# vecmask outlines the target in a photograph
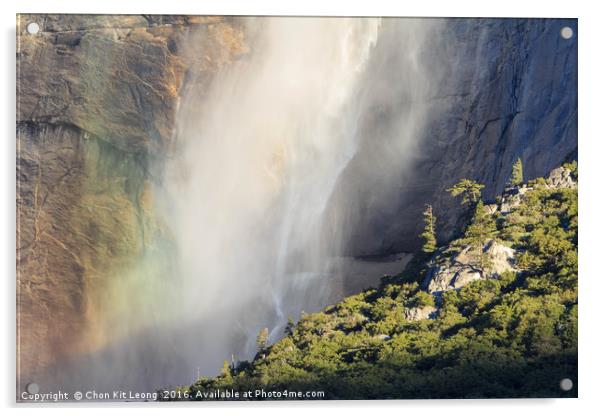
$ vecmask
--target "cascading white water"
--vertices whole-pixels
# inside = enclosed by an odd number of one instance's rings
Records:
[[[337,178],[355,152],[358,142],[356,131],[358,104],[352,100],[370,52],[377,39],[380,21],[376,19],[318,19],[274,18],[247,23],[264,25],[248,58],[237,62],[216,77],[208,96],[192,89],[183,99],[178,128],[178,152],[167,172],[172,172],[165,185],[170,200],[167,217],[177,243],[180,283],[191,296],[183,295],[179,303],[182,315],[193,321],[210,321],[217,316],[221,317],[219,327],[201,324],[202,333],[221,357],[213,362],[213,367],[234,352],[248,358],[253,351],[257,331],[266,325],[275,337],[288,316],[322,306],[327,298],[327,285],[313,286],[313,282],[324,275],[326,260],[322,226],[325,210]],[[234,334],[228,327],[240,328]]]
[[[180,104],[174,150],[153,192],[157,210],[168,236],[149,243],[137,264],[114,280],[113,287],[102,300],[102,333],[107,335],[106,348],[65,370],[63,378],[75,388],[133,388],[148,391],[167,385],[191,383],[197,374],[214,375],[225,360],[253,358],[257,333],[266,326],[274,342],[290,317],[322,308],[342,293],[331,293],[336,279],[345,269],[340,257],[343,241],[353,232],[354,218],[348,218],[349,207],[364,196],[357,190],[371,188],[369,204],[385,204],[409,169],[431,109],[428,98],[439,84],[435,67],[424,61],[423,51],[435,24],[434,20],[357,18],[236,18],[248,36],[249,53],[229,65],[223,66],[208,83],[191,79]]]
[[[178,253],[176,283],[181,290],[172,301],[176,309],[169,312],[183,327],[194,328],[198,335],[191,346],[201,358],[192,366],[212,374],[232,354],[243,359],[251,358],[255,350],[255,339],[260,328],[269,327],[272,342],[280,335],[289,315],[296,318],[302,310],[313,311],[332,301],[329,291],[341,233],[328,233],[326,212],[337,181],[355,154],[362,138],[358,131],[362,117],[375,102],[366,69],[379,36],[381,19],[327,18],[258,18],[245,20],[247,31],[256,33],[247,56],[222,70],[212,81],[210,91],[191,87],[182,100],[178,122],[177,151],[167,168],[167,177],[164,183],[163,212],[176,243]],[[409,110],[399,119],[407,124],[402,151],[410,151],[419,110]],[[407,45],[415,39],[414,48],[421,48],[418,38],[428,31],[428,23],[407,22],[407,36],[400,44]],[[392,68],[415,76],[424,69],[416,65],[412,68]],[[409,91],[423,88],[421,77],[404,88]],[[417,63],[416,50],[405,50],[408,62]],[[409,160],[409,155],[397,156],[398,161]]]

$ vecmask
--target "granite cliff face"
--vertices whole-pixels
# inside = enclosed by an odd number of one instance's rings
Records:
[[[153,257],[156,246],[169,243],[168,231],[153,211],[153,188],[161,179],[162,160],[170,155],[176,131],[176,112],[185,88],[209,85],[214,75],[247,52],[246,38],[252,37],[239,18],[176,16],[19,15],[18,20],[17,180],[18,370],[23,383],[35,380],[64,357],[92,352],[105,346],[111,321],[98,320],[109,313],[118,320],[119,305],[129,299],[113,299],[126,288],[143,292],[143,281],[127,277],[142,257]],[[544,175],[567,159],[577,157],[576,38],[564,39],[558,34],[564,25],[577,29],[575,20],[515,19],[454,19],[440,22],[437,37],[425,51],[427,61],[439,66],[425,102],[413,102],[411,96],[384,94],[393,83],[409,82],[395,50],[395,25],[383,23],[384,41],[375,47],[371,72],[382,75],[365,84],[366,95],[375,99],[360,123],[361,147],[341,177],[335,198],[349,210],[334,222],[351,231],[345,235],[346,255],[384,255],[416,249],[423,203],[433,203],[441,236],[444,240],[452,237],[460,211],[445,194],[445,189],[464,176],[486,184],[485,197],[500,193],[510,174],[512,163],[521,156],[527,179]],[[400,128],[397,115],[415,105],[428,105],[432,112],[411,155],[409,173],[400,174],[387,156]],[[37,35],[26,34],[25,25],[34,20],[42,29]],[[382,159],[382,164],[366,163]]]
[[[424,103],[411,102],[403,97],[388,97],[373,106],[374,117],[365,121],[363,128],[363,146],[349,166],[339,185],[340,197],[345,199],[350,210],[344,224],[352,224],[353,233],[348,236],[347,253],[354,255],[411,251],[418,247],[421,223],[419,219],[425,203],[432,204],[439,220],[437,225],[443,242],[450,239],[455,231],[460,212],[458,204],[450,201],[445,190],[462,178],[470,178],[486,185],[483,197],[490,199],[501,192],[510,175],[512,165],[517,158],[523,158],[525,180],[545,175],[563,162],[577,158],[577,21],[573,19],[446,19],[440,27],[437,39],[424,52],[424,60],[440,68],[439,77],[432,79],[434,88]],[[395,167],[389,163],[392,144],[405,128],[394,125],[392,114],[403,112],[406,106],[430,105],[430,117],[414,152],[410,173],[395,176]],[[389,71],[398,61],[390,51],[383,66],[382,77],[370,85],[371,89],[386,89],[403,78],[403,69]],[[564,26],[572,27],[574,36],[565,40],[560,33]],[[382,187],[383,178],[387,178],[391,183]],[[366,162],[374,159],[383,161],[378,164]],[[377,47],[373,54],[382,53]]]
[[[97,318],[113,308],[106,298],[114,296],[111,288],[115,281],[123,280],[140,256],[166,233],[152,211],[152,187],[157,178],[153,174],[150,161],[168,153],[174,135],[176,111],[181,90],[187,78],[206,83],[215,72],[245,50],[243,33],[227,19],[208,17],[153,16],[19,15],[17,23],[17,144],[17,262],[18,284],[18,374],[24,382],[41,379],[48,365],[60,363],[62,357],[89,352],[102,347],[109,329]],[[37,35],[28,34],[25,26],[30,22],[37,22],[41,29]],[[193,54],[181,49],[190,47],[197,48]]]

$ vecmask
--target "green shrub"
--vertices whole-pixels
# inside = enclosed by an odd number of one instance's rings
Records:
[[[433,296],[423,291],[418,291],[415,295],[408,300],[407,305],[408,307],[417,308],[425,307],[430,306],[435,306],[435,302]]]

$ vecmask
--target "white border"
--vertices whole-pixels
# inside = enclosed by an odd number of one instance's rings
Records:
[[[583,8],[574,2],[551,0],[545,2],[545,6],[540,3],[516,0],[508,0],[486,5],[479,1],[437,1],[425,0],[414,2],[396,2],[388,0],[372,0],[368,1],[350,0],[342,2],[319,0],[290,1],[266,0],[206,0],[171,2],[163,0],[146,0],[142,2],[113,0],[104,0],[100,2],[61,0],[47,2],[32,0],[21,0],[17,6],[20,12],[45,13],[122,13],[137,14],[141,13],[194,14],[270,15],[336,15],[359,16],[423,16],[464,17],[498,16],[505,17],[578,17],[579,10]]]
[[[348,0],[328,3],[324,0],[311,0],[288,2],[281,0],[204,0],[188,1],[150,0],[138,1],[116,0],[91,1],[86,0],[19,0],[3,0],[2,5],[3,97],[1,101],[4,132],[2,155],[3,159],[0,171],[3,194],[1,209],[1,258],[4,286],[2,290],[3,308],[2,367],[3,371],[0,387],[4,405],[14,408],[15,386],[14,356],[15,352],[15,241],[15,145],[14,141],[15,103],[15,13],[105,13],[216,14],[396,16],[496,17],[579,17],[579,87],[580,253],[580,349],[579,400],[499,400],[359,402],[331,402],[287,403],[277,402],[240,404],[212,403],[191,407],[170,404],[145,406],[133,405],[110,409],[110,413],[138,411],[154,413],[160,411],[218,412],[228,409],[263,415],[267,413],[304,414],[322,412],[335,413],[340,409],[347,414],[366,414],[373,406],[378,413],[413,414],[437,413],[446,415],[504,415],[530,412],[558,415],[593,413],[598,403],[601,370],[598,351],[600,344],[599,298],[602,294],[600,266],[597,261],[602,255],[600,217],[602,180],[599,171],[602,113],[600,79],[602,72],[600,48],[602,20],[594,1],[555,1],[498,0],[494,2],[459,0],[421,1],[404,3],[391,0]],[[52,414],[81,414],[82,406],[72,405],[65,408],[51,406],[38,410]],[[109,409],[85,409],[86,413],[105,414]],[[22,406],[29,413],[33,406]]]

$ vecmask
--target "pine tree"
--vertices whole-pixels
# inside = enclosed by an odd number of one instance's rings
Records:
[[[269,335],[268,328],[263,328],[259,333],[256,340],[258,352],[263,352],[267,348]]]
[[[435,230],[436,218],[433,214],[433,209],[430,204],[426,204],[425,209],[423,213],[424,221],[425,228],[420,237],[424,239],[424,243],[422,247],[422,251],[426,254],[433,253],[437,248],[437,243]]]
[[[524,182],[523,175],[523,170],[522,161],[519,157],[516,162],[514,164],[512,168],[512,172],[511,176],[510,183],[512,186],[516,186],[520,185]]]
[[[479,266],[483,273],[485,274],[490,266],[490,260],[484,251],[485,245],[487,241],[493,238],[497,232],[495,220],[490,214],[486,212],[483,202],[479,200],[476,206],[472,221],[465,233],[464,243],[465,242],[469,244],[477,251]]]
[[[462,205],[468,204],[472,206],[476,205],[481,197],[481,189],[484,188],[484,185],[480,184],[475,181],[467,179],[463,179],[447,190],[454,197],[458,196],[462,196]]]
[[[233,381],[232,372],[232,367],[230,363],[226,360],[225,360],[222,367],[220,374],[224,381],[228,383]]]
[[[285,333],[285,335],[289,336],[293,334],[295,326],[294,320],[289,315],[288,319],[287,324],[284,331]]]

